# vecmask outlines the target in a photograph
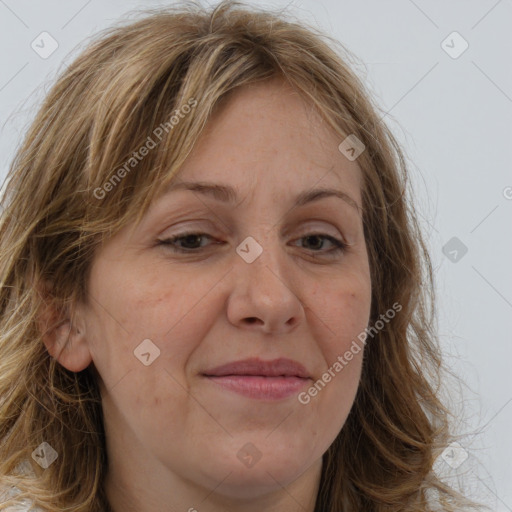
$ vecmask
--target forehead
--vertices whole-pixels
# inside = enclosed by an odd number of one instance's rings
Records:
[[[319,113],[282,79],[273,79],[268,81],[241,87],[237,89],[219,103],[191,153],[178,173],[176,181],[206,181],[229,184],[236,189],[242,191],[260,187],[277,198],[282,196],[283,191],[298,192],[314,187],[342,187],[350,192],[355,201],[360,205],[361,170],[355,161],[350,161],[339,152],[338,147],[342,139],[322,118]]]

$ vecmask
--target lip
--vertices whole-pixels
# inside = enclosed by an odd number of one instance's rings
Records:
[[[226,389],[253,399],[276,400],[283,399],[295,394],[301,390],[311,378],[305,367],[298,362],[285,358],[281,358],[270,361],[264,361],[257,357],[229,363],[206,371],[202,374],[212,382]]]
[[[251,358],[229,363],[204,371],[203,374],[207,376],[218,376],[241,375],[255,376],[276,377],[282,376],[287,377],[292,377],[309,378],[311,377],[306,369],[302,364],[287,358],[282,358],[266,361],[256,358]]]

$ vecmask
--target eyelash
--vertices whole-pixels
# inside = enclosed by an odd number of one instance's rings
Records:
[[[158,240],[159,244],[168,247],[172,252],[179,253],[186,253],[191,254],[201,252],[199,251],[205,247],[201,247],[193,249],[188,249],[178,248],[178,246],[174,245],[178,240],[186,238],[190,236],[195,236],[206,237],[211,239],[214,238],[205,233],[197,232],[187,232],[162,240]],[[333,257],[340,253],[344,253],[349,246],[348,244],[332,236],[320,233],[311,233],[300,237],[302,239],[307,238],[312,236],[326,239],[333,243],[335,247],[328,251],[323,251],[324,254]],[[314,253],[321,253],[322,251],[310,251]]]

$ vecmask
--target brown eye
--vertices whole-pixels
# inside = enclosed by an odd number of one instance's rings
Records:
[[[186,233],[180,234],[170,238],[163,240],[159,240],[160,244],[168,246],[172,251],[179,252],[197,252],[197,249],[200,249],[205,246],[200,246],[200,240],[205,237],[211,239],[211,237],[205,233],[194,233]],[[181,242],[185,245],[176,245]],[[196,245],[199,243],[199,246]]]
[[[348,247],[348,245],[342,241],[335,238],[329,235],[312,233],[304,236],[299,239],[307,241],[307,244],[311,244],[314,248],[309,250],[315,253],[321,253],[331,255],[335,255],[340,252],[344,252]],[[325,240],[329,241],[335,247],[333,249],[325,251],[326,250],[322,251],[321,248],[324,244]],[[319,251],[317,249],[321,246]]]
[[[164,245],[174,252],[179,253],[195,253],[199,252],[207,246],[201,244],[201,240],[205,238],[212,240],[214,238],[205,233],[201,233],[187,232],[162,240],[158,241],[160,245]],[[306,241],[306,245],[311,245],[312,249],[308,249],[303,243],[302,247],[307,249],[313,253],[322,255],[333,256],[345,251],[349,246],[342,241],[329,235],[316,233],[312,233],[304,236],[298,240]],[[326,240],[335,247],[329,250],[323,250]]]

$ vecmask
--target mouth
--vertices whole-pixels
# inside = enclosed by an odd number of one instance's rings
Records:
[[[267,362],[257,358],[252,358],[227,364],[205,371],[203,374],[209,381],[225,389],[253,399],[268,400],[278,400],[287,398],[298,393],[312,379],[303,365],[290,359],[282,358]]]

